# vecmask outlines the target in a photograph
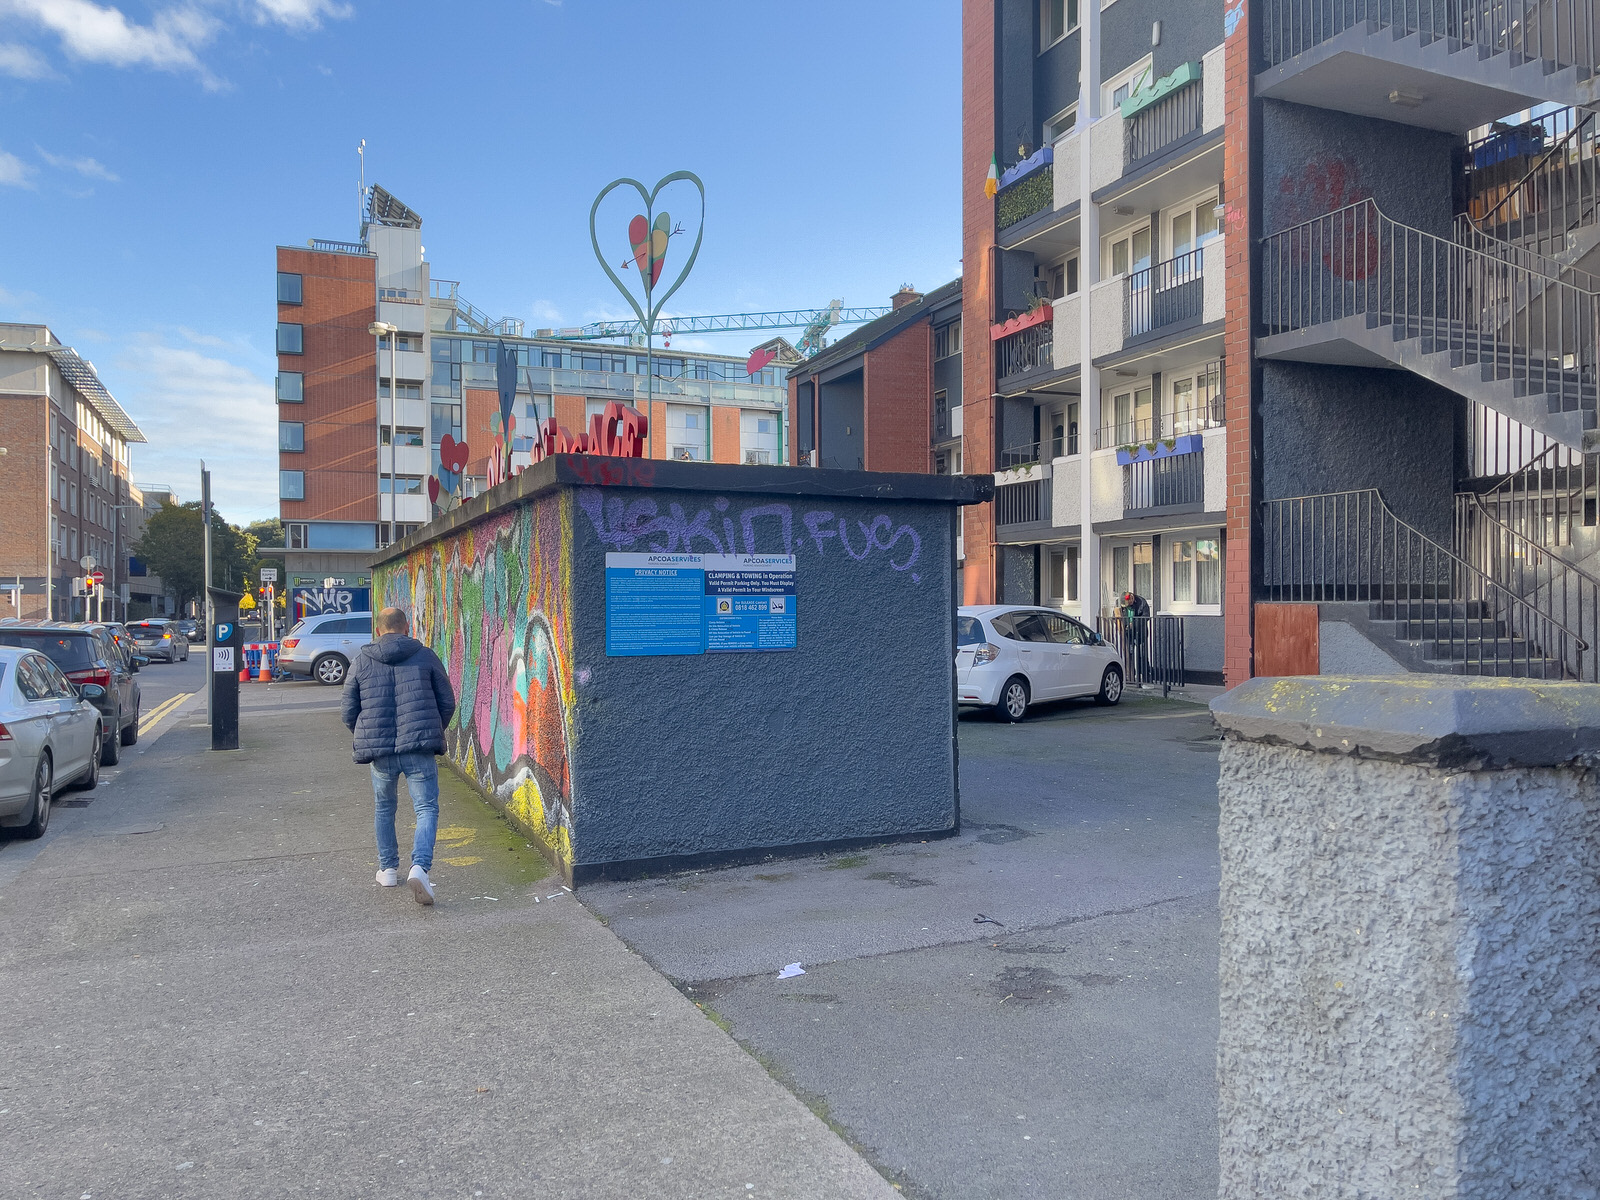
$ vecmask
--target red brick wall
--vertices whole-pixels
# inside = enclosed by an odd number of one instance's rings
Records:
[[[463,436],[471,454],[465,474],[481,476],[486,474],[492,440],[491,417],[498,413],[499,398],[497,389],[464,388]],[[533,436],[533,431],[521,429],[526,417],[520,417],[516,433]]]
[[[553,399],[553,406],[558,424],[575,437],[586,430],[586,398],[583,396],[556,394]]]
[[[1226,205],[1226,307],[1224,341],[1226,367],[1227,479],[1226,569],[1224,592],[1224,680],[1228,687],[1236,685],[1253,676],[1252,553],[1253,472],[1252,422],[1254,367],[1252,359],[1253,285],[1250,250],[1252,240],[1250,132],[1254,114],[1250,101],[1250,0],[1230,0],[1229,7],[1237,6],[1242,17],[1227,40],[1225,54],[1226,118],[1223,192]]]
[[[280,469],[305,471],[305,500],[280,500],[282,520],[376,521],[377,515],[377,432],[375,340],[367,329],[376,318],[375,258],[279,247],[277,269],[303,276],[303,305],[279,305],[278,321],[304,325],[304,354],[279,356],[279,370],[305,373],[304,403],[279,405],[281,419],[305,422],[305,452],[280,454]]]
[[[6,495],[5,516],[0,522],[0,587],[13,581],[16,576],[41,577],[45,574],[48,515],[51,511],[48,479],[49,454],[46,439],[46,399],[42,396],[0,396],[0,443],[9,453],[0,460],[0,483]],[[43,616],[43,595],[25,595],[22,614],[15,612],[7,600],[0,603],[0,616]]]
[[[741,442],[741,410],[736,407],[714,404],[710,409],[711,431],[711,461],[728,464],[742,463]]]
[[[867,470],[927,473],[931,468],[932,332],[930,321],[918,321],[864,355],[864,459]]]
[[[988,331],[993,307],[995,223],[994,202],[984,195],[984,181],[996,146],[994,100],[995,78],[995,31],[994,0],[964,0],[962,7],[962,108],[961,191],[963,206],[963,343],[964,471],[969,474],[987,474],[994,469],[992,348]],[[964,508],[964,604],[992,603],[995,598],[994,509],[992,503]]]

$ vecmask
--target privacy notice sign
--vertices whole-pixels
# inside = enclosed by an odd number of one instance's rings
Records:
[[[792,650],[797,643],[794,555],[739,555],[644,553],[607,553],[606,558],[606,630],[608,656],[682,655],[714,652]]]

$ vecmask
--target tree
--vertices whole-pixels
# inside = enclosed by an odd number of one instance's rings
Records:
[[[180,605],[204,598],[204,534],[199,501],[176,505],[164,501],[161,510],[149,517],[143,534],[133,549],[133,553],[174,592]],[[255,544],[249,534],[223,521],[213,508],[212,536],[213,584],[234,591],[248,589]]]

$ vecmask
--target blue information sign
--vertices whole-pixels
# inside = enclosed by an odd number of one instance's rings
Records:
[[[607,656],[680,655],[730,651],[792,650],[798,645],[794,556],[609,553],[606,557]]]

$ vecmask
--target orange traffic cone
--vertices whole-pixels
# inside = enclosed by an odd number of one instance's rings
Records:
[[[271,673],[268,661],[268,654],[264,648],[261,653],[258,672],[256,677],[257,681],[267,683],[271,682]]]
[[[248,667],[245,667],[240,670],[239,677],[239,682],[249,682],[251,678]]]

